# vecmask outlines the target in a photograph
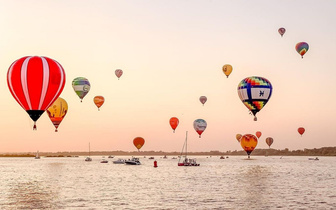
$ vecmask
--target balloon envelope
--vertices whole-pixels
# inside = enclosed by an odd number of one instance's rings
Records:
[[[236,138],[239,143],[242,136],[241,134],[236,134]]]
[[[299,134],[302,136],[305,131],[305,128],[301,127],[299,127],[298,130]]]
[[[115,71],[115,75],[119,78],[118,79],[122,76],[123,72],[121,69],[116,69]]]
[[[72,82],[72,86],[74,90],[81,100],[87,95],[90,89],[90,83],[87,78],[81,77],[76,77]]]
[[[174,133],[175,131],[175,130],[177,127],[179,123],[179,122],[178,118],[174,117],[173,117],[171,118],[170,118],[169,122],[171,127],[173,130]]]
[[[61,65],[56,61],[50,58],[41,56],[27,56],[14,61],[8,69],[7,77],[7,81],[9,89],[14,98],[29,115],[34,122],[34,129],[36,129],[36,122],[44,112],[60,95],[65,85],[65,72]]]
[[[273,142],[273,138],[271,137],[267,137],[266,140],[267,145],[270,147],[271,146]]]
[[[228,78],[231,73],[233,69],[231,65],[227,64],[225,64],[222,68],[222,69],[224,73],[227,77]]]
[[[60,124],[67,113],[68,109],[68,105],[66,101],[63,98],[59,97],[47,110],[48,115],[50,119],[55,127],[55,132],[57,132]]]
[[[309,49],[309,45],[305,42],[300,42],[296,44],[295,48],[296,50],[301,56],[303,59],[303,55],[305,55],[305,54],[308,50]]]
[[[136,137],[135,139],[134,137],[133,143],[134,145],[138,150],[144,145],[145,141],[142,137]]]
[[[286,30],[286,29],[282,27],[278,29],[278,31],[281,36],[281,37],[285,34]]]
[[[199,99],[202,104],[204,105],[207,100],[207,97],[205,96],[201,96]]]
[[[249,157],[251,153],[254,150],[257,145],[258,142],[257,137],[251,134],[245,134],[245,135],[241,137],[240,142],[243,149],[245,150],[248,155]]]
[[[260,131],[257,131],[256,134],[257,138],[259,139],[262,134]]]
[[[203,133],[207,126],[207,124],[205,120],[201,119],[196,119],[193,124],[195,131],[199,134],[199,138],[201,138],[201,134]]]
[[[99,109],[103,104],[105,100],[103,96],[95,96],[93,102],[94,100],[95,105],[98,107],[98,111]]]
[[[269,100],[272,94],[272,88],[273,90],[271,83],[266,79],[262,77],[255,76],[251,76],[244,79],[238,84],[238,89],[237,87],[239,97],[243,103],[252,113],[255,117],[254,120],[258,120],[256,118],[257,111],[258,113],[266,104]]]

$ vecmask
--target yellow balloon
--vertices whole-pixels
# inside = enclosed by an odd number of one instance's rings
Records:
[[[236,138],[239,143],[242,136],[241,134],[236,134]]]
[[[227,64],[225,64],[222,68],[223,71],[226,76],[228,77],[231,73],[233,69],[231,65]]]
[[[68,109],[68,105],[66,101],[63,98],[59,97],[47,110],[48,115],[50,119],[55,127],[55,132],[59,131],[57,130],[59,125],[60,124],[67,113]]]

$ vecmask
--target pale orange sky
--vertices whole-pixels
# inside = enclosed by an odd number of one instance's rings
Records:
[[[185,131],[189,131],[188,151],[242,150],[235,138],[236,134],[262,132],[257,148],[267,148],[265,137],[273,137],[274,141],[272,147],[276,149],[297,149],[335,146],[335,95],[333,91],[336,65],[335,57],[336,41],[336,30],[332,21],[336,19],[336,1],[231,1],[217,0],[191,1],[187,0],[157,1],[153,0],[97,1],[80,0],[72,1],[10,1],[0,0],[0,68],[1,72],[0,92],[2,96],[0,130],[0,152],[65,151],[87,151],[89,141],[93,151],[117,150],[134,151],[133,139],[139,135],[147,141],[141,150],[181,151],[185,136]],[[63,66],[67,78],[65,87],[61,95],[68,103],[69,110],[57,133],[46,113],[37,122],[38,131],[31,130],[33,123],[9,92],[6,79],[8,67],[17,59],[29,55],[47,56],[56,60]],[[266,106],[257,115],[259,120],[255,122],[239,98],[237,92],[238,82],[249,76],[261,76],[269,79],[273,86],[273,94]],[[80,76],[88,78],[91,84],[91,90],[81,103],[71,86],[72,79]],[[209,125],[200,138],[193,128],[193,121],[199,118],[205,119]],[[303,60],[295,50],[295,44],[302,41],[308,42],[310,48]],[[97,95],[105,96],[105,103],[98,112],[92,99]],[[171,117],[179,117],[180,123],[174,134],[168,123]],[[231,64],[234,70],[228,79],[221,70],[224,64]],[[119,81],[113,72],[119,68],[125,72]],[[287,31],[282,39],[276,30],[284,26]],[[300,125],[307,129],[302,138],[296,130]],[[204,94],[208,100],[203,107],[198,98]]]

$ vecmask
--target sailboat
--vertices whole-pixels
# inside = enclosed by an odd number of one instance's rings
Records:
[[[187,137],[188,131],[186,131],[186,137],[182,150],[181,155],[179,157],[178,166],[200,166],[200,164],[196,162],[196,159],[188,158],[187,155]],[[185,152],[185,153],[184,155],[183,152]],[[184,150],[185,147],[185,151]]]
[[[85,161],[92,161],[92,158],[90,157],[90,142],[89,145],[89,156],[87,157],[86,157]]]
[[[38,150],[35,157],[35,159],[40,159],[39,152]]]

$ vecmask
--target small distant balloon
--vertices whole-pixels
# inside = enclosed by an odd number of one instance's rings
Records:
[[[47,113],[55,128],[55,132],[58,132],[58,128],[63,119],[67,113],[68,111],[68,105],[66,101],[63,98],[59,97],[58,97],[56,101],[47,109]]]
[[[141,149],[145,142],[145,140],[141,137],[138,137],[134,138],[133,142],[134,146],[138,149],[138,151]]]
[[[201,119],[196,119],[193,124],[195,131],[199,134],[199,138],[201,138],[201,134],[203,133],[207,126],[207,124],[205,120]]]
[[[295,48],[296,50],[301,56],[303,59],[303,57],[307,51],[308,51],[309,47],[308,43],[304,42],[300,42],[296,44]]]
[[[273,142],[273,138],[271,137],[267,137],[266,140],[266,142],[270,149],[270,145],[271,146]]]
[[[72,82],[72,86],[75,92],[81,100],[82,103],[83,98],[87,95],[90,89],[90,83],[87,78],[81,77],[76,77]]]
[[[236,138],[239,143],[242,136],[241,134],[236,134]]]
[[[222,69],[224,73],[227,77],[228,78],[231,73],[233,69],[231,65],[229,64],[225,64],[222,68]]]
[[[241,137],[240,142],[242,147],[246,152],[248,156],[249,159],[250,157],[250,155],[257,145],[258,142],[257,137],[251,134],[245,134],[245,135]]]
[[[121,69],[116,69],[115,71],[115,75],[118,77],[118,81],[121,76],[122,76],[123,72]]]
[[[257,131],[256,134],[257,138],[259,139],[262,134],[260,131]]]
[[[199,99],[200,101],[203,105],[204,106],[205,102],[206,104],[207,98],[206,96],[201,96]]]
[[[298,130],[299,134],[302,136],[305,131],[305,128],[301,127],[299,127]]]
[[[281,36],[282,38],[284,34],[285,34],[286,30],[286,29],[282,27],[278,29],[278,31]]]
[[[178,118],[174,117],[172,117],[172,119],[171,117],[169,121],[171,128],[172,128],[174,133],[175,133],[175,129],[176,129],[179,123],[179,122]]]
[[[100,109],[100,108],[104,103],[105,100],[103,96],[95,96],[93,100],[98,109],[99,111]]]

